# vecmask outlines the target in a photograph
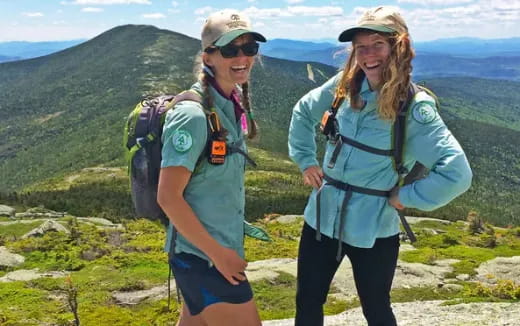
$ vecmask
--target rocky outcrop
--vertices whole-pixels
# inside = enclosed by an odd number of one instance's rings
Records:
[[[10,252],[6,247],[2,246],[0,248],[0,268],[11,267],[15,267],[20,265],[25,262],[25,258],[23,256],[16,254]]]
[[[451,305],[443,305],[443,301],[419,301],[415,302],[399,303],[391,304],[399,326],[447,326],[462,325],[467,326],[471,325],[486,326],[508,326],[519,325],[520,319],[520,302],[510,303],[475,303]],[[366,326],[366,322],[360,308],[355,308],[336,315],[325,317],[325,326]],[[262,326],[294,326],[294,319],[285,319],[279,320],[263,321]]]
[[[28,281],[44,277],[57,278],[64,277],[68,274],[64,272],[55,271],[47,272],[41,272],[37,269],[33,269],[31,270],[18,270],[8,273],[2,277],[0,277],[0,283],[3,282],[24,281]]]
[[[16,210],[13,208],[9,206],[4,205],[0,205],[0,217],[7,217],[14,218],[16,213]]]
[[[65,227],[59,223],[55,221],[51,220],[47,220],[38,227],[30,231],[24,235],[23,234],[22,239],[35,236],[41,236],[47,232],[51,231],[62,232],[69,234],[70,234],[70,231]]]
[[[500,280],[511,280],[515,282],[520,285],[520,256],[516,256],[512,257],[498,257],[494,259],[488,261],[481,264],[476,270],[478,274],[476,279],[481,282],[491,284],[496,284]]]
[[[149,289],[145,290],[133,291],[121,291],[115,292],[111,295],[115,300],[117,304],[124,305],[136,305],[145,300],[159,300],[164,298],[168,296],[168,289],[167,285],[162,285]],[[176,289],[175,282],[171,281],[171,297],[175,299],[176,293]]]

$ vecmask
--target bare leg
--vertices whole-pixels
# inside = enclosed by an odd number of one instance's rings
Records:
[[[179,326],[207,326],[207,325],[204,321],[201,316],[201,314],[194,316],[191,315],[186,305],[184,303],[183,305],[182,312],[176,325]]]
[[[228,326],[232,325],[249,326],[261,326],[261,321],[254,301],[252,298],[250,301],[241,304],[219,303],[213,304],[205,308],[200,315],[207,326]]]

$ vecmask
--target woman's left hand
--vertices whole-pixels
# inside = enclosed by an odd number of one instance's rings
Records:
[[[395,186],[391,191],[390,195],[389,200],[390,205],[397,209],[397,210],[401,210],[405,208],[401,203],[399,199],[399,191],[400,187],[399,186]]]

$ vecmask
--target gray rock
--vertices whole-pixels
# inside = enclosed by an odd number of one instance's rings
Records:
[[[406,219],[409,224],[414,224],[418,223],[422,221],[430,221],[439,222],[445,224],[450,224],[453,222],[446,220],[439,219],[424,217],[420,217],[406,216]]]
[[[23,235],[22,238],[23,239],[34,236],[40,236],[50,231],[63,232],[70,234],[70,231],[58,222],[50,220],[46,220],[46,221],[36,228]]]
[[[12,218],[15,217],[16,210],[13,208],[9,206],[4,205],[0,205],[0,217],[8,217]]]
[[[519,325],[520,321],[520,303],[475,303],[452,305],[442,305],[444,301],[420,301],[416,302],[398,303],[392,305],[397,321],[400,326],[467,326],[471,325],[486,326],[508,326]],[[360,308],[355,308],[337,315],[329,316],[325,317],[325,326],[366,326],[366,322]],[[294,326],[294,319],[263,321],[262,326]]]
[[[520,256],[515,256],[513,257],[498,257],[494,259],[488,261],[481,264],[476,270],[478,274],[476,278],[480,281],[490,284],[496,284],[497,280],[511,280],[520,285]]]
[[[114,292],[111,296],[115,299],[117,304],[124,305],[136,305],[140,303],[145,300],[159,300],[164,298],[168,296],[168,290],[167,285],[162,285],[149,289],[130,292]],[[171,282],[171,295],[175,297],[176,289],[175,282]]]
[[[303,220],[303,217],[300,215],[283,215],[277,218],[274,220],[282,224],[290,224],[295,222],[299,220]]]
[[[24,212],[22,213],[16,213],[15,217],[18,218],[61,218],[65,216],[67,214],[64,212],[53,212],[55,213],[49,212]]]
[[[460,274],[456,276],[456,279],[460,281],[466,281],[470,280],[470,275],[466,274]]]
[[[462,285],[458,284],[444,284],[441,288],[440,286],[440,291],[445,292],[451,293],[458,292],[462,291],[464,287]]]
[[[0,266],[3,267],[15,267],[20,265],[24,263],[25,259],[23,256],[16,254],[10,252],[6,247],[2,246],[0,248]]]
[[[64,272],[55,271],[49,272],[44,272],[40,273],[38,269],[31,270],[19,270],[11,272],[7,274],[0,278],[0,283],[3,282],[24,281],[28,281],[44,277],[48,277],[55,278],[64,277],[68,274]]]
[[[276,278],[282,272],[290,274],[296,277],[296,259],[286,258],[273,258],[275,259],[270,259],[252,262],[248,263],[246,271],[247,277],[250,282],[258,281],[263,279],[272,280]]]

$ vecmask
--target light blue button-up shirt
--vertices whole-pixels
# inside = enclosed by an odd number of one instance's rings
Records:
[[[407,119],[404,162],[406,168],[411,169],[417,160],[431,170],[427,177],[401,188],[399,194],[399,199],[404,206],[429,211],[444,205],[467,190],[471,184],[472,174],[468,161],[460,145],[447,128],[437,112],[434,99],[423,91],[416,94]],[[388,203],[388,198],[369,195],[353,192],[345,213],[343,229],[339,230],[341,218],[340,213],[345,192],[329,185],[322,188],[321,196],[321,234],[338,239],[341,231],[343,241],[353,246],[364,248],[371,248],[377,238],[388,237],[399,233],[399,219],[397,211]],[[331,107],[337,82],[340,78],[341,72],[320,87],[313,90],[300,99],[294,108],[289,131],[289,154],[302,171],[311,166],[319,165],[316,156],[315,129],[324,112]],[[333,168],[327,168],[335,146],[327,142],[323,168],[324,173],[337,180],[356,186],[372,189],[387,191],[395,186],[398,179],[391,157],[373,154],[351,146],[347,144],[343,145]],[[362,110],[353,110],[347,100],[341,105],[336,116],[341,134],[360,143],[383,150],[392,149],[392,130],[393,122],[380,119],[377,110],[377,93],[370,90],[368,83],[365,79],[360,95],[367,104]],[[306,222],[316,229],[316,190],[314,189],[309,198],[304,214]]]
[[[245,160],[242,155],[234,154],[226,156],[224,165],[213,165],[208,163],[207,155],[201,153],[205,148],[208,136],[207,125],[207,120],[200,104],[190,101],[185,101],[177,104],[175,108],[169,111],[165,121],[162,139],[163,143],[161,167],[178,166],[183,166],[191,171],[195,171],[185,189],[184,194],[185,199],[208,232],[223,246],[233,249],[243,258],[244,254],[244,217],[245,199],[244,182]],[[219,117],[223,128],[228,129],[227,144],[239,143],[242,150],[246,151],[240,123],[236,121],[233,103],[219,94],[215,89],[209,86],[214,102],[214,107]],[[208,257],[178,233],[175,248],[176,253],[183,252],[193,254],[209,261]],[[175,137],[181,130],[184,134],[188,133],[191,137],[191,145],[188,150],[179,152],[174,143]],[[165,250],[169,251],[172,229],[170,226]],[[192,88],[201,92],[200,84],[196,83]],[[197,167],[197,161],[202,154],[201,164]]]

